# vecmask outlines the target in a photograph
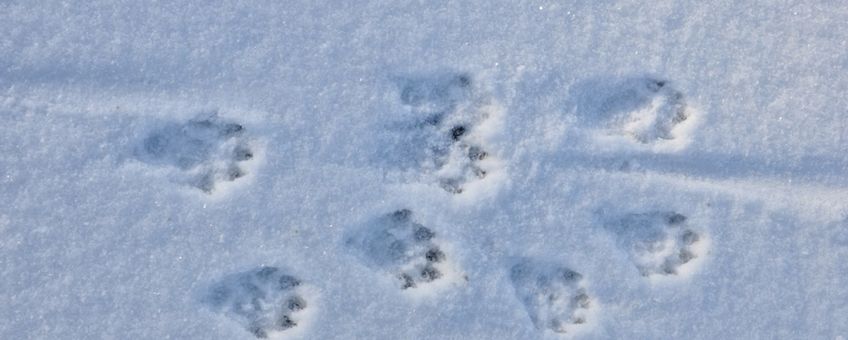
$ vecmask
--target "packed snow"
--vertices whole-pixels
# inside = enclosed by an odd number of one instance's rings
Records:
[[[193,2],[0,0],[0,307],[0,339],[846,339],[848,331],[848,106],[848,5],[840,1],[588,1],[197,1]]]

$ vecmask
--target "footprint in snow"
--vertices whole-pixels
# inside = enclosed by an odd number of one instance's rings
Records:
[[[290,333],[308,319],[309,314],[306,310],[310,307],[307,298],[308,292],[300,279],[276,267],[264,266],[251,271],[230,275],[214,285],[205,296],[205,302],[215,311],[238,323],[257,338],[277,338]]]
[[[242,125],[220,119],[216,114],[210,114],[181,123],[172,123],[151,132],[144,140],[136,152],[137,158],[146,163],[178,169],[187,184],[206,193],[213,193],[222,183],[238,181],[248,173],[244,165],[254,159],[254,150],[245,136],[246,132]]]
[[[346,242],[363,260],[366,264],[393,278],[396,286],[402,290],[414,290],[453,281],[460,275],[450,256],[443,241],[436,231],[417,222],[413,217],[412,211],[408,209],[401,209],[381,217],[370,223],[364,228],[354,233],[347,238]]]
[[[530,259],[525,259],[511,267],[510,276],[517,297],[523,304],[533,324],[540,330],[549,331],[559,334],[573,334],[585,329],[597,307],[587,289],[582,274],[563,266]]]

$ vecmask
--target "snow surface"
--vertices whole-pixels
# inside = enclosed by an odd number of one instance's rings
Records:
[[[590,339],[844,339],[848,334],[848,63],[848,5],[841,1],[427,1],[199,1],[195,2],[0,0],[0,295],[0,339],[253,339],[256,324],[283,338],[334,339],[524,339],[576,337]],[[294,293],[274,285],[283,273],[299,280],[305,307],[290,308],[294,326],[278,327],[274,318],[290,312],[275,304]],[[380,227],[380,221],[407,208],[413,227]],[[238,295],[209,300],[222,285]],[[416,286],[403,288],[405,271],[416,275]],[[434,235],[422,238],[409,234],[421,225]],[[278,270],[269,282],[260,280],[264,268]]]

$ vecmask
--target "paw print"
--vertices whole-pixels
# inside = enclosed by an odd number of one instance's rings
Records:
[[[683,126],[690,125],[696,112],[688,104],[683,93],[674,87],[670,81],[651,77],[636,77],[616,80],[606,79],[587,81],[574,87],[576,112],[582,119],[594,136],[604,144],[611,144],[609,138],[620,138],[633,145],[659,150],[675,145],[685,145],[690,136],[688,130]]]
[[[305,297],[303,285],[300,279],[283,271],[276,267],[266,266],[251,271],[232,275],[213,286],[206,298],[207,303],[216,311],[239,323],[249,332],[258,338],[264,338],[275,337],[297,327],[307,317],[305,311],[309,306]]]
[[[368,228],[347,239],[347,243],[357,251],[369,265],[382,271],[395,278],[397,286],[403,290],[419,288],[444,279],[448,277],[456,276],[456,270],[436,232],[414,220],[412,211],[408,209],[401,209],[380,218]]]
[[[593,299],[588,293],[581,274],[569,268],[539,261],[526,259],[511,268],[510,276],[518,299],[523,303],[530,318],[536,327],[541,330],[546,330],[561,334],[571,334],[580,331],[590,320],[591,315],[595,308]]]
[[[440,186],[450,193],[461,194],[469,183],[486,178],[492,166],[485,139],[480,131],[485,129],[493,113],[497,112],[496,105],[490,100],[481,99],[476,95],[473,76],[462,73],[423,78],[407,79],[401,82],[400,101],[419,121],[415,125],[423,134],[423,145],[414,145],[413,148],[423,148],[426,155],[422,161],[425,171],[434,174]]]
[[[170,124],[152,132],[143,142],[137,153],[138,158],[146,163],[178,169],[187,184],[206,193],[212,193],[222,183],[233,182],[248,174],[243,165],[254,159],[254,151],[245,136],[245,128],[239,124],[221,120],[215,113],[201,118],[197,118],[181,124]]]
[[[675,212],[663,212],[655,211],[646,213],[629,214],[608,225],[608,229],[616,235],[619,245],[626,250],[635,266],[643,276],[668,276],[677,275],[686,270],[693,261],[703,256],[706,250],[705,235],[696,231],[688,226],[688,217]]]

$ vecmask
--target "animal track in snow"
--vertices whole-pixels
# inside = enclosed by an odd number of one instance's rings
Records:
[[[694,110],[689,107],[683,93],[673,87],[669,81],[650,77],[637,77],[614,81],[599,81],[587,82],[581,86],[577,86],[579,93],[577,108],[579,114],[591,123],[599,134],[599,138],[605,140],[610,137],[622,136],[639,145],[658,146],[669,144],[684,145],[688,136],[686,131],[694,116]]]
[[[486,178],[495,167],[497,161],[493,160],[486,144],[486,135],[491,132],[492,118],[500,113],[500,108],[489,99],[478,96],[471,75],[459,73],[453,73],[442,76],[401,80],[400,93],[400,100],[404,107],[408,108],[417,121],[415,127],[422,133],[423,145],[413,145],[412,148],[423,148],[425,155],[421,161],[426,172],[434,174],[439,184],[444,190],[456,194],[462,193],[469,183]]]
[[[533,260],[524,260],[511,268],[510,277],[519,300],[523,303],[530,318],[536,327],[541,330],[548,330],[562,334],[573,334],[585,328],[596,308],[592,298],[587,292],[582,275],[575,271],[565,267]]]
[[[254,151],[244,136],[245,130],[242,125],[221,120],[216,114],[213,114],[191,120],[182,124],[170,124],[151,133],[144,141],[137,153],[139,159],[147,163],[174,167],[182,171],[188,184],[207,193],[212,193],[222,183],[236,181],[247,174],[244,164],[254,159]]]
[[[228,276],[213,286],[205,298],[206,302],[216,311],[227,316],[241,325],[248,331],[258,338],[277,338],[290,332],[308,319],[309,314],[306,290],[300,279],[285,272],[276,267],[264,266],[254,270]]]
[[[445,245],[439,238],[435,231],[415,221],[410,210],[402,209],[377,219],[367,227],[347,239],[347,244],[355,249],[365,261],[369,265],[393,276],[398,287],[403,290],[419,288],[433,284],[437,285],[442,282],[453,282],[460,276],[446,250]]]
[[[621,247],[625,248],[631,260],[642,275],[646,277],[678,275],[687,273],[694,262],[704,256],[707,250],[708,242],[705,235],[692,229],[688,225],[686,216],[675,212],[647,212],[649,213],[628,214],[616,221],[607,224],[607,228],[614,233]]]
[[[618,94],[620,102],[613,102],[612,105],[620,105],[628,103],[635,104],[630,110],[622,130],[637,141],[644,144],[652,143],[657,141],[674,139],[673,130],[676,126],[689,118],[690,114],[687,109],[682,93],[670,87],[667,81],[646,78],[633,81],[632,85],[623,93]]]

